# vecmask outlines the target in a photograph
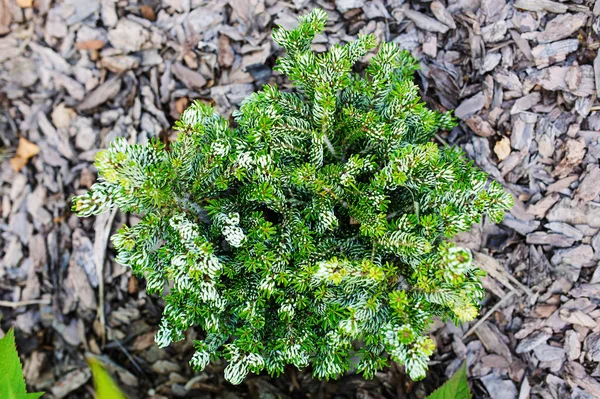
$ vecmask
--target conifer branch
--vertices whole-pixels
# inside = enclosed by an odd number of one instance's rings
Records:
[[[318,8],[300,19],[297,29],[275,29],[272,39],[288,51],[275,67],[297,85],[298,93],[287,93],[269,85],[245,99],[235,114],[236,129],[201,101],[191,104],[174,127],[180,134],[167,151],[158,140],[147,145],[131,144],[119,138],[97,156],[99,180],[88,193],[74,199],[73,210],[84,217],[115,209],[144,216],[135,226],[124,226],[112,239],[119,261],[147,280],[146,291],[164,296],[165,306],[156,341],[161,347],[182,339],[186,330],[196,327],[202,334],[190,363],[200,371],[214,358],[228,359],[225,378],[239,384],[250,372],[278,375],[290,364],[300,368],[310,365],[316,378],[336,378],[352,368],[370,378],[392,360],[404,366],[412,379],[423,378],[435,344],[425,333],[432,317],[439,316],[459,322],[474,319],[483,293],[479,270],[473,263],[469,252],[446,241],[486,216],[498,223],[514,200],[498,183],[492,182],[454,147],[439,147],[430,140],[441,130],[451,129],[456,123],[450,113],[441,114],[426,108],[411,77],[419,65],[411,55],[392,43],[382,43],[362,76],[352,71],[355,64],[376,47],[374,35],[360,36],[356,42],[334,46],[327,52],[316,54],[309,48],[315,35],[324,29],[327,14]]]

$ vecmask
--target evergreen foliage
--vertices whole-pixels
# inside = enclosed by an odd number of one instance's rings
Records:
[[[120,262],[147,280],[147,292],[163,295],[166,303],[156,341],[161,347],[182,339],[187,328],[200,327],[206,338],[196,342],[191,364],[200,371],[214,358],[228,359],[225,378],[239,384],[249,372],[279,375],[289,363],[301,369],[311,364],[316,378],[335,378],[352,367],[370,378],[391,359],[405,365],[412,379],[423,378],[435,343],[423,332],[434,315],[461,322],[475,318],[483,289],[469,252],[446,241],[487,215],[498,223],[513,200],[496,182],[487,183],[487,175],[465,159],[458,148],[440,148],[430,140],[439,129],[451,129],[455,123],[452,116],[429,110],[420,99],[412,77],[418,63],[393,43],[382,43],[362,76],[353,70],[355,63],[376,46],[374,35],[361,36],[357,41],[316,54],[310,48],[313,37],[325,27],[326,13],[318,8],[300,19],[300,25],[293,30],[277,29],[272,38],[288,52],[275,67],[293,81],[299,92],[289,94],[269,85],[248,97],[234,115],[238,127],[232,128],[208,106],[198,101],[184,112],[175,127],[180,137],[167,148],[157,140],[144,146],[117,139],[108,149],[99,153],[96,162],[100,179],[87,194],[74,199],[74,211],[85,217],[115,207],[144,217],[137,225],[122,228],[112,239]]]

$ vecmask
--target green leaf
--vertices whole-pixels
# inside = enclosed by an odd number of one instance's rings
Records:
[[[21,363],[16,348],[14,333],[13,329],[10,329],[4,338],[0,339],[0,398],[17,399],[36,399],[43,395],[43,392],[33,393],[26,393],[26,388]]]
[[[117,385],[104,368],[99,361],[93,358],[88,358],[87,360],[92,372],[96,393],[96,399],[126,399],[125,395],[121,391]]]
[[[425,399],[471,399],[472,397],[469,388],[468,381],[466,375],[466,365],[464,362],[459,370],[444,384]]]

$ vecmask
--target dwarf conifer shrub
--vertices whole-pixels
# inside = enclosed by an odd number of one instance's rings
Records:
[[[148,145],[129,144],[123,137],[98,154],[96,164],[100,179],[87,194],[74,199],[74,211],[85,217],[113,208],[144,216],[138,224],[124,227],[111,239],[118,252],[118,261],[146,279],[148,292],[162,295],[166,303],[156,341],[161,347],[182,339],[187,328],[198,327],[205,338],[196,342],[191,364],[201,370],[214,358],[227,358],[226,379],[239,384],[249,372],[279,375],[289,363],[300,368],[310,365],[316,378],[333,378],[352,368],[370,378],[391,359],[405,366],[413,380],[423,377],[435,344],[423,332],[434,315],[461,322],[475,318],[483,290],[469,251],[454,246],[446,240],[480,220],[484,213],[497,223],[513,199],[463,156],[459,149],[439,146],[430,141],[436,131],[454,127],[452,115],[432,111],[421,102],[412,77],[418,63],[392,43],[383,43],[362,75],[353,71],[354,64],[377,45],[372,34],[317,55],[309,47],[326,22],[326,13],[318,9],[301,18],[297,29],[276,29],[272,38],[288,51],[275,68],[294,82],[298,92],[288,93],[269,85],[248,97],[234,115],[237,127],[233,128],[208,106],[196,101],[174,126],[180,136],[167,148],[157,140]]]

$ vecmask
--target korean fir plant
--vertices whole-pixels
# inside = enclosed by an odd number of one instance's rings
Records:
[[[250,372],[280,375],[288,364],[301,368],[311,365],[314,377],[333,378],[352,368],[370,378],[391,359],[405,366],[412,379],[423,378],[435,343],[424,333],[433,315],[460,322],[474,319],[482,296],[481,271],[474,266],[469,252],[447,241],[459,232],[467,230],[485,215],[498,223],[513,199],[454,147],[441,148],[430,140],[437,131],[456,125],[451,114],[432,111],[421,101],[412,77],[418,62],[393,43],[382,43],[363,74],[354,73],[354,64],[377,45],[373,35],[360,36],[358,40],[322,53],[311,52],[311,41],[325,26],[327,13],[318,9],[301,18],[297,29],[276,29],[272,38],[287,51],[275,68],[294,82],[298,92],[283,92],[271,84],[248,97],[234,114],[236,127],[232,127],[208,106],[198,101],[185,111],[175,126],[180,135],[168,148],[157,140],[148,145],[130,144],[122,137],[98,154],[96,164],[100,179],[87,194],[74,199],[74,212],[86,217],[117,207],[123,212],[144,215],[139,224],[124,227],[112,237],[119,261],[147,280],[146,291],[164,296],[165,306],[156,342],[163,347],[182,339],[186,330],[196,326],[205,338],[196,342],[191,364],[200,371],[213,359],[226,358],[225,378],[237,385]]]

